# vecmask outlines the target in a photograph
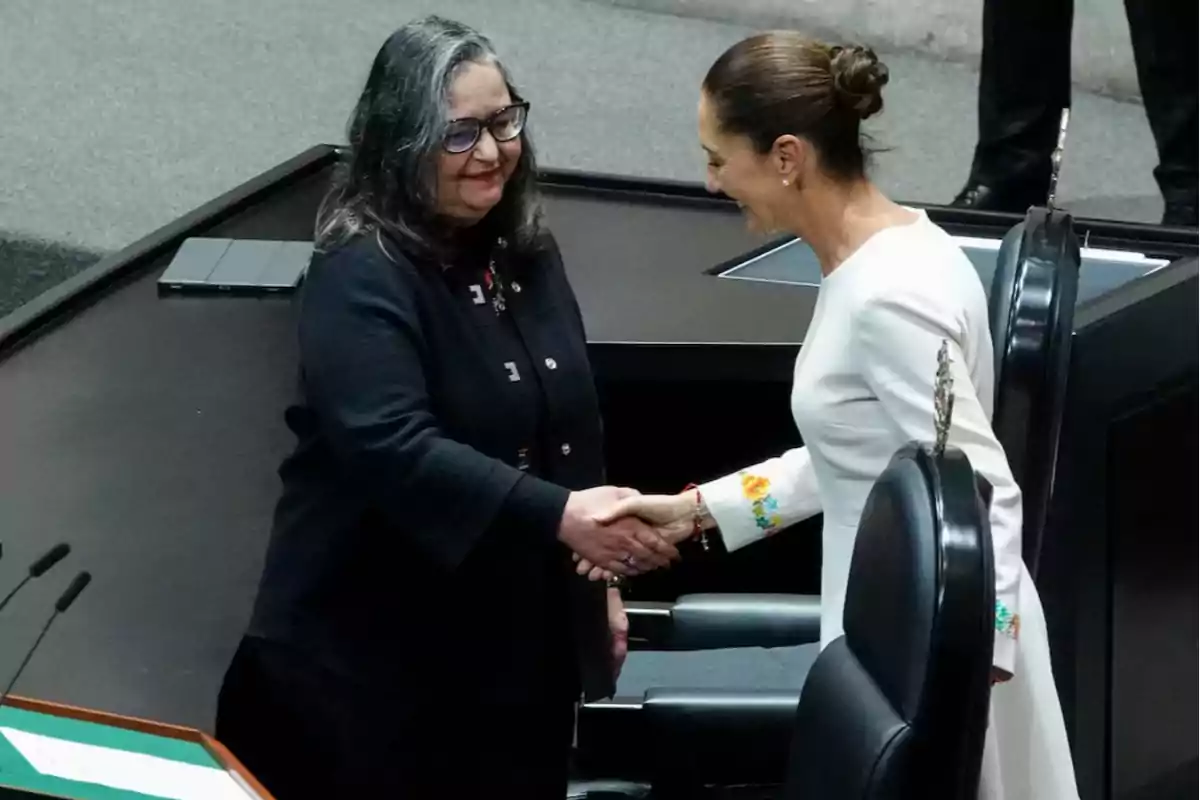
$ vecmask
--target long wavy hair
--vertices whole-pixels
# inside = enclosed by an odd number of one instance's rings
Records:
[[[464,24],[432,15],[405,25],[390,35],[378,52],[348,126],[349,156],[340,164],[317,215],[315,235],[317,249],[331,249],[360,233],[386,233],[407,254],[439,257],[454,248],[454,226],[438,220],[437,168],[446,126],[450,87],[461,68],[468,63],[492,64],[500,70],[515,102],[521,98],[488,38]],[[534,249],[542,225],[535,154],[526,130],[521,133],[522,153],[500,201],[473,229],[475,234],[505,238],[511,250],[526,251]]]

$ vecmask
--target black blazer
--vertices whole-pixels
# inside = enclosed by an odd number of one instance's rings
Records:
[[[352,679],[430,694],[448,690],[479,699],[526,701],[550,696],[593,699],[614,693],[604,587],[574,575],[569,550],[555,539],[568,492],[604,483],[601,422],[582,319],[553,238],[547,234],[534,252],[520,257],[499,244],[448,268],[401,255],[393,240],[365,234],[329,253],[316,253],[302,287],[299,314],[300,392],[285,418],[299,441],[280,469],[283,486],[249,633],[301,648]],[[505,309],[494,308],[495,286],[501,287]],[[488,251],[500,281],[489,281]]]

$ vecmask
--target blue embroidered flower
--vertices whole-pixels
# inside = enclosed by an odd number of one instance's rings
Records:
[[[744,496],[751,501],[751,509],[757,527],[769,534],[775,532],[782,524],[782,519],[778,512],[778,504],[775,498],[770,494],[771,482],[769,478],[742,472],[741,481]]]
[[[1019,615],[1011,612],[1000,600],[996,600],[995,605],[995,629],[999,632],[1014,639],[1018,637],[1019,633],[1020,621]]]

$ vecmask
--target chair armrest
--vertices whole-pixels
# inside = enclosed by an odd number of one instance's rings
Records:
[[[627,602],[626,609],[630,623],[630,649],[692,651],[747,647],[785,647],[818,642],[820,637],[820,597],[812,595],[768,594],[696,594],[682,596],[674,603]]]
[[[582,780],[569,782],[566,800],[652,800],[652,787],[647,784],[618,780]]]
[[[800,690],[676,689],[657,688],[647,691],[641,708],[654,750],[653,778],[656,782],[725,785],[782,783],[785,779]]]
[[[626,600],[624,604],[629,623],[629,646],[631,650],[661,650],[668,649],[664,644],[670,639],[674,604],[669,602],[639,601]]]

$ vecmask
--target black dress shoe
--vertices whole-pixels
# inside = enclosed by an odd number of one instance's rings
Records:
[[[989,211],[999,211],[1023,214],[1032,206],[1040,206],[1045,204],[1048,187],[1027,183],[990,186],[971,180],[951,202],[951,206]]]

